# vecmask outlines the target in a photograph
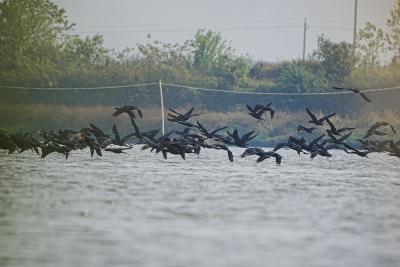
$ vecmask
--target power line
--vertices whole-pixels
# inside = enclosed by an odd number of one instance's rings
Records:
[[[108,34],[125,34],[148,33],[156,33],[154,32],[160,33],[183,32],[192,32],[197,30],[199,29],[150,29],[146,30],[123,30],[101,31],[69,31],[70,33],[81,34],[93,34],[97,33]],[[260,26],[238,27],[223,27],[216,29],[218,30],[229,31],[242,30],[246,30],[269,29],[278,29],[297,28],[301,28],[301,26],[299,25],[284,25],[282,26]]]
[[[104,28],[135,27],[161,27],[159,26],[165,27],[186,26],[207,25],[235,24],[239,23],[248,22],[253,22],[274,21],[301,21],[301,18],[269,18],[271,19],[267,19],[237,20],[227,21],[201,22],[185,23],[163,24],[130,24],[108,25],[79,25],[79,28]]]
[[[226,93],[239,94],[267,95],[296,96],[319,95],[330,95],[349,94],[353,93],[349,91],[345,91],[337,92],[338,91],[330,92],[301,93],[291,93],[269,92],[256,92],[246,91],[251,89],[249,88],[240,88],[245,91],[236,91],[220,89],[199,87],[190,86],[175,84],[165,83],[161,82],[161,85],[166,86],[179,88],[183,88],[195,90],[206,91],[210,91]],[[124,88],[143,87],[147,86],[160,85],[160,82],[154,82],[152,83],[137,84],[123,85],[112,86],[92,87],[52,87],[28,87],[12,86],[0,85],[0,88],[20,89],[27,90],[86,90],[107,89]],[[362,92],[373,92],[393,90],[400,89],[400,86],[393,87],[378,88],[362,90]]]
[[[312,28],[317,28],[328,29],[343,30],[352,31],[353,29],[349,27],[339,27],[331,26],[315,25],[308,25]]]
[[[154,85],[159,84],[157,83],[144,83],[146,84],[142,84],[122,85],[112,86],[92,87],[30,87],[12,86],[0,85],[0,88],[21,89],[28,90],[89,90],[108,89],[123,88],[138,87],[142,87]]]
[[[182,23],[160,24],[125,24],[103,25],[79,25],[78,28],[116,28],[137,27],[141,27],[139,28],[148,27],[172,27],[181,26],[212,25],[217,26],[221,25],[234,24],[246,22],[255,22],[278,21],[296,21],[300,22],[304,19],[300,17],[294,18],[266,18],[254,19],[240,20],[220,21],[216,21],[218,20],[212,22],[208,21],[188,23]],[[312,18],[309,20],[314,21],[337,22],[351,22],[351,19],[340,19],[318,18]]]
[[[212,91],[225,93],[240,94],[266,95],[295,96],[300,96],[321,95],[332,95],[347,94],[351,94],[354,93],[349,91],[337,92],[338,91],[332,92],[309,93],[287,93],[265,92],[259,92],[239,91],[235,91],[219,89],[205,88],[188,86],[180,85],[173,84],[163,83],[163,85],[176,87],[180,88],[184,88],[196,90],[207,91]],[[362,90],[362,92],[371,92],[384,91],[391,90],[400,89],[400,85],[395,87],[379,88]]]

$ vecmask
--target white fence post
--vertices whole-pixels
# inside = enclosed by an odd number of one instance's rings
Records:
[[[165,126],[164,119],[165,121],[164,114],[164,109],[163,96],[162,83],[160,79],[159,82],[160,94],[161,104],[161,108],[162,124],[162,133],[165,134]]]

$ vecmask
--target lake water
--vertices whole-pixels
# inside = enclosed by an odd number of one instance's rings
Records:
[[[335,152],[332,158],[316,158],[311,160],[305,155],[300,157],[293,151],[280,151],[284,157],[281,165],[276,165],[273,158],[257,164],[254,157],[239,158],[242,149],[234,148],[235,162],[229,162],[225,151],[203,150],[199,157],[190,154],[185,161],[172,154],[167,161],[160,155],[141,150],[137,145],[124,156],[105,152],[103,157],[90,157],[89,151],[75,151],[67,161],[62,155],[53,154],[44,160],[30,153],[8,155],[5,151],[0,151],[0,266],[60,267],[101,266],[271,266],[306,267],[323,266],[375,266],[400,267],[400,159],[372,152],[367,159]]]

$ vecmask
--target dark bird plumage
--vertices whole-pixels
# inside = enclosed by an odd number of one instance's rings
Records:
[[[333,89],[338,90],[345,90],[352,91],[352,92],[360,95],[364,100],[368,102],[372,102],[367,96],[358,89],[354,88],[350,88],[342,87],[333,86]]]
[[[311,119],[309,122],[319,126],[322,126],[324,121],[331,117],[335,116],[336,114],[336,112],[322,117],[323,118],[317,119],[317,117],[308,109],[310,108],[306,108],[306,110]]]

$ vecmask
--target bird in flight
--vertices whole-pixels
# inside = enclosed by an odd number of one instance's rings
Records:
[[[352,91],[352,92],[360,95],[364,100],[368,102],[372,102],[367,96],[358,89],[354,88],[349,88],[333,86],[333,89],[338,90],[347,90]]]

